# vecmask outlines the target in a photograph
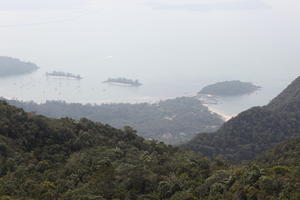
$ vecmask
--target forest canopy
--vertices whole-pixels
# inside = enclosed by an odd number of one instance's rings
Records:
[[[299,93],[300,83],[300,76],[279,95],[267,105],[262,107],[255,107],[241,113],[236,117],[225,123],[217,132],[211,133],[201,133],[189,142],[183,145],[184,148],[195,151],[201,152],[210,157],[220,156],[229,160],[239,162],[245,160],[251,160],[261,153],[271,148],[275,145],[294,137],[300,136],[300,97]]]
[[[233,81],[228,81],[220,82],[206,86],[197,94],[203,94],[219,96],[231,96],[242,95],[252,93],[259,89],[260,87],[261,86],[257,86],[249,82],[243,82],[237,80]]]
[[[199,132],[211,132],[217,130],[224,122],[222,118],[218,115],[210,112],[207,107],[203,106],[201,102],[195,98],[189,97],[180,97],[182,98],[171,99],[152,104],[147,103],[135,104],[127,104],[123,103],[117,104],[104,104],[100,105],[69,103],[58,101],[48,101],[42,104],[38,104],[33,102],[7,101],[11,104],[23,108],[29,112],[33,112],[54,118],[69,117],[76,119],[85,118],[102,123],[106,123],[118,128],[129,126],[133,127],[137,130],[139,135],[147,139],[155,139],[170,144],[176,144],[185,142],[192,138]]]
[[[122,130],[99,123],[95,123],[86,119],[74,120],[69,118],[53,119],[31,114],[0,101],[0,199],[7,200],[141,200],[226,200],[279,199],[298,200],[300,196],[300,178],[299,163],[291,160],[299,158],[299,141],[281,145],[291,147],[280,149],[283,155],[285,151],[289,156],[284,158],[291,164],[285,165],[285,160],[278,162],[275,154],[273,161],[263,159],[249,164],[237,166],[232,165],[222,159],[216,158],[210,161],[200,154],[186,151],[154,141],[148,141],[136,135],[136,131],[127,126]]]

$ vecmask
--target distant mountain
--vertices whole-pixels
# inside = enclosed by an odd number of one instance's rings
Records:
[[[201,155],[153,141],[148,141],[136,135],[136,131],[127,126],[122,130],[99,123],[95,123],[86,119],[74,120],[69,118],[57,119],[51,119],[33,114],[11,106],[4,102],[0,101],[0,199],[7,200],[134,200],[221,200],[280,199],[299,200],[300,194],[299,157],[299,140],[286,143],[274,148],[269,154],[274,155],[272,160],[258,160],[248,165],[232,166],[219,158],[209,161]],[[292,161],[287,164],[283,161]]]
[[[260,87],[253,84],[249,82],[243,82],[236,80],[234,81],[228,81],[220,82],[206,86],[197,94],[204,95],[202,94],[206,95],[225,96],[233,96],[247,94],[251,93],[259,89]]]
[[[76,119],[84,117],[91,120],[112,125],[113,127],[121,128],[125,126],[129,126],[133,127],[137,130],[139,135],[147,139],[155,139],[170,144],[177,144],[185,142],[191,139],[199,132],[211,132],[217,130],[224,122],[222,118],[218,115],[210,112],[207,107],[203,106],[200,101],[195,98],[189,97],[183,97],[179,98],[167,100],[154,104],[145,103],[137,104],[111,104],[93,105],[89,104],[85,105],[73,103],[69,103],[54,101],[49,101],[43,104],[39,104],[32,102],[8,101],[11,104],[23,108],[28,112],[33,112],[54,118],[69,117]]]
[[[38,66],[34,64],[33,63],[20,61],[19,59],[9,57],[1,56],[0,57],[0,77],[3,77],[15,75],[19,75],[23,74],[30,73],[38,69]]]
[[[182,146],[187,149],[201,152],[210,157],[221,156],[227,159],[235,161],[250,160],[256,157],[260,153],[269,149],[275,145],[292,137],[296,136],[300,136],[300,98],[299,94],[300,82],[299,78],[295,81],[268,105],[263,107],[255,107],[243,112],[223,125],[216,133],[201,133],[189,142]]]

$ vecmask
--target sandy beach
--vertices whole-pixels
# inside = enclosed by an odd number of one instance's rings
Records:
[[[220,111],[213,108],[208,104],[202,104],[207,107],[210,112],[215,113],[219,115],[223,118],[224,121],[227,121],[236,116],[234,115],[228,115],[221,112]]]

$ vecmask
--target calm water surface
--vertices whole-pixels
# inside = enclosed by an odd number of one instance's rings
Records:
[[[0,79],[0,96],[22,100],[42,102],[49,100],[63,100],[69,102],[91,103],[114,102],[140,102],[194,95],[204,86],[217,81],[234,80],[250,81],[263,87],[263,89],[253,94],[235,98],[223,98],[214,108],[224,113],[231,115],[253,106],[266,104],[283,89],[286,85],[300,74],[300,13],[300,2],[292,0],[281,1],[277,0],[157,0],[105,0],[99,1],[77,0],[54,0],[46,4],[36,0],[29,0],[22,4],[16,0],[7,1],[0,0],[0,55],[10,56],[33,62],[40,66],[40,70],[32,74]],[[102,84],[109,77],[125,77],[139,80],[144,84],[141,88],[120,87]],[[79,74],[85,78],[81,81],[46,78],[45,71],[59,70]]]

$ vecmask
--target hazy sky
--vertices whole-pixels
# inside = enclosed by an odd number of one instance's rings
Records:
[[[87,5],[88,1],[89,0],[0,0],[0,10],[25,10],[54,9],[63,9],[78,8],[82,6]]]
[[[109,70],[131,71],[137,74],[160,70],[166,75],[170,69],[175,68],[174,76],[193,75],[192,71],[200,71],[204,69],[213,69],[215,74],[226,74],[230,72],[240,74],[245,70],[256,71],[260,69],[269,70],[277,67],[278,75],[288,67],[291,71],[295,71],[299,63],[300,1],[289,0],[150,0],[52,0],[0,0],[0,54],[34,61],[42,66],[54,66],[78,69],[84,71],[83,67],[103,66],[103,61],[110,57]]]
[[[198,11],[222,10],[226,10],[251,9],[265,9],[270,7],[260,0],[209,0],[211,1],[203,0],[172,0],[174,1],[166,0],[148,0],[143,3],[147,4],[151,6],[155,9],[175,9],[180,10],[182,9]],[[49,1],[45,0],[8,0],[0,0],[0,10],[4,11],[13,10],[39,10],[62,9],[71,9],[78,8],[91,4],[97,1],[89,0],[53,0]],[[113,2],[117,1],[112,0]],[[144,2],[140,1],[142,3]]]
[[[157,0],[159,1],[152,1],[148,4],[150,5],[155,9],[161,9],[180,10],[201,11],[203,12],[219,10],[227,10],[231,11],[238,10],[245,10],[264,9],[270,9],[271,7],[260,0],[233,0],[227,1],[229,0],[203,1],[200,0],[196,1],[195,0],[189,1],[173,1],[175,2],[167,1],[161,1]]]
[[[91,101],[108,100],[121,96],[153,96],[157,97],[178,96],[185,94],[194,94],[205,84],[217,81],[238,79],[253,82],[268,88],[276,87],[272,94],[262,96],[270,98],[300,74],[300,11],[300,1],[294,0],[111,0],[0,0],[0,55],[15,57],[38,64],[41,68],[42,72],[19,83],[14,80],[1,82],[0,91],[7,92],[6,96],[21,96],[25,99],[61,98],[64,93],[64,99],[71,101]],[[59,70],[82,75],[85,79],[81,82],[80,86],[75,86],[68,82],[69,86],[58,92],[59,85],[52,85],[52,92],[44,92],[50,83],[43,79],[44,71]],[[141,80],[145,85],[138,91],[116,90],[105,96],[102,91],[106,89],[100,82],[110,77],[120,76]],[[78,87],[82,95],[78,100]],[[31,90],[27,91],[23,85],[27,85]],[[33,80],[40,81],[35,86]],[[95,95],[96,88],[98,91],[99,96]]]

